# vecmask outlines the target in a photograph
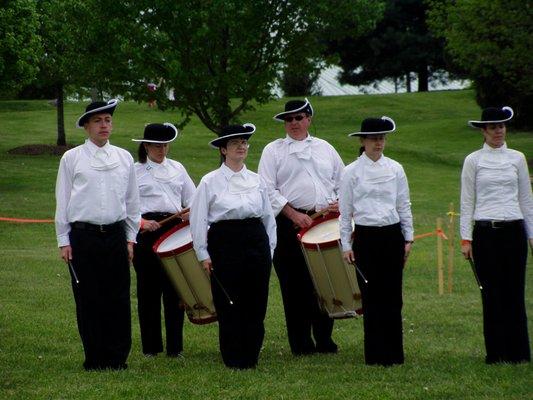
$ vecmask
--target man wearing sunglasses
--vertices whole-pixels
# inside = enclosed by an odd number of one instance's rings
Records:
[[[264,149],[259,164],[258,172],[265,179],[269,192],[269,198],[277,221],[277,246],[274,253],[273,262],[280,284],[284,305],[289,343],[292,353],[296,355],[306,355],[316,353],[337,353],[337,345],[332,341],[333,320],[320,311],[310,275],[307,268],[304,257],[296,236],[299,229],[309,227],[312,223],[311,214],[327,208],[331,211],[338,211],[337,195],[344,164],[335,149],[326,141],[309,135],[308,131],[313,115],[313,109],[309,100],[289,100],[285,105],[285,111],[274,116],[274,120],[284,123],[286,137],[269,143]]]

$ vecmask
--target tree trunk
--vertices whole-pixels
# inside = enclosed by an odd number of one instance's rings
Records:
[[[428,80],[429,82],[429,77],[428,70],[426,64],[419,69],[418,74],[418,91],[421,92],[427,92],[429,89]]]
[[[99,92],[97,88],[96,87],[92,87],[91,90],[91,102],[95,102],[101,100],[101,95],[100,97]]]
[[[59,83],[56,88],[57,92],[57,140],[56,144],[59,146],[66,146],[66,139],[64,123],[64,101],[63,84]]]
[[[408,72],[405,77],[406,81],[406,91],[409,93],[411,93],[411,79],[410,72]]]

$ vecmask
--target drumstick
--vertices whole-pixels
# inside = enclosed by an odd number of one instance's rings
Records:
[[[161,226],[174,219],[179,217],[184,214],[190,211],[190,208],[186,208],[176,213],[171,216],[159,221],[159,223]]]
[[[327,208],[326,208],[309,215],[309,217],[313,220],[319,217],[320,216],[324,215],[330,212],[329,211]],[[295,228],[299,229],[300,227],[298,225],[294,224],[294,228]]]
[[[475,277],[477,284],[478,285],[480,290],[483,290],[483,288],[481,284],[475,268],[474,263],[472,259],[473,258],[468,258],[468,260],[469,262]]]
[[[365,284],[368,284],[368,280],[365,277],[362,272],[359,268],[355,263],[356,262],[352,262],[352,263],[355,267],[357,272],[359,273],[363,280],[364,280]]]
[[[79,284],[79,281],[73,266],[70,260],[68,260],[68,264],[69,268],[72,273],[73,276],[77,284]]]
[[[214,278],[216,282],[219,286],[223,292],[228,301],[230,305],[233,305],[233,301],[232,301],[224,287],[219,280],[214,272],[214,269],[211,269],[211,276],[214,277]]]
[[[162,226],[174,219],[175,219],[186,213],[190,211],[190,208],[186,208],[158,222],[160,226]],[[140,233],[144,233],[148,231],[147,229],[143,229]]]

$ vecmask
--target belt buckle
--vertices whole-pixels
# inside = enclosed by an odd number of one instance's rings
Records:
[[[106,226],[104,225],[99,225],[99,231],[100,233],[104,233],[106,232],[104,228]]]
[[[499,229],[503,227],[501,226],[496,225],[500,222],[500,221],[491,220],[490,223],[491,221],[491,227],[494,229]]]

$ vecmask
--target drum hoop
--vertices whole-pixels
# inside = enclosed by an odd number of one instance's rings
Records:
[[[154,244],[152,248],[157,255],[161,257],[167,257],[180,254],[188,250],[193,248],[192,241],[172,250],[167,251],[163,252],[159,252],[158,249],[162,242],[170,236],[179,230],[189,225],[189,220],[183,222],[173,227],[162,235]]]
[[[319,243],[306,243],[301,241],[303,237],[309,230],[322,223],[333,219],[337,219],[340,214],[337,212],[331,212],[323,216],[316,218],[310,226],[306,228],[302,228],[297,234],[297,238],[305,248],[312,249],[316,249],[317,244],[322,248],[327,248],[336,247],[338,244],[338,239],[333,240]]]

